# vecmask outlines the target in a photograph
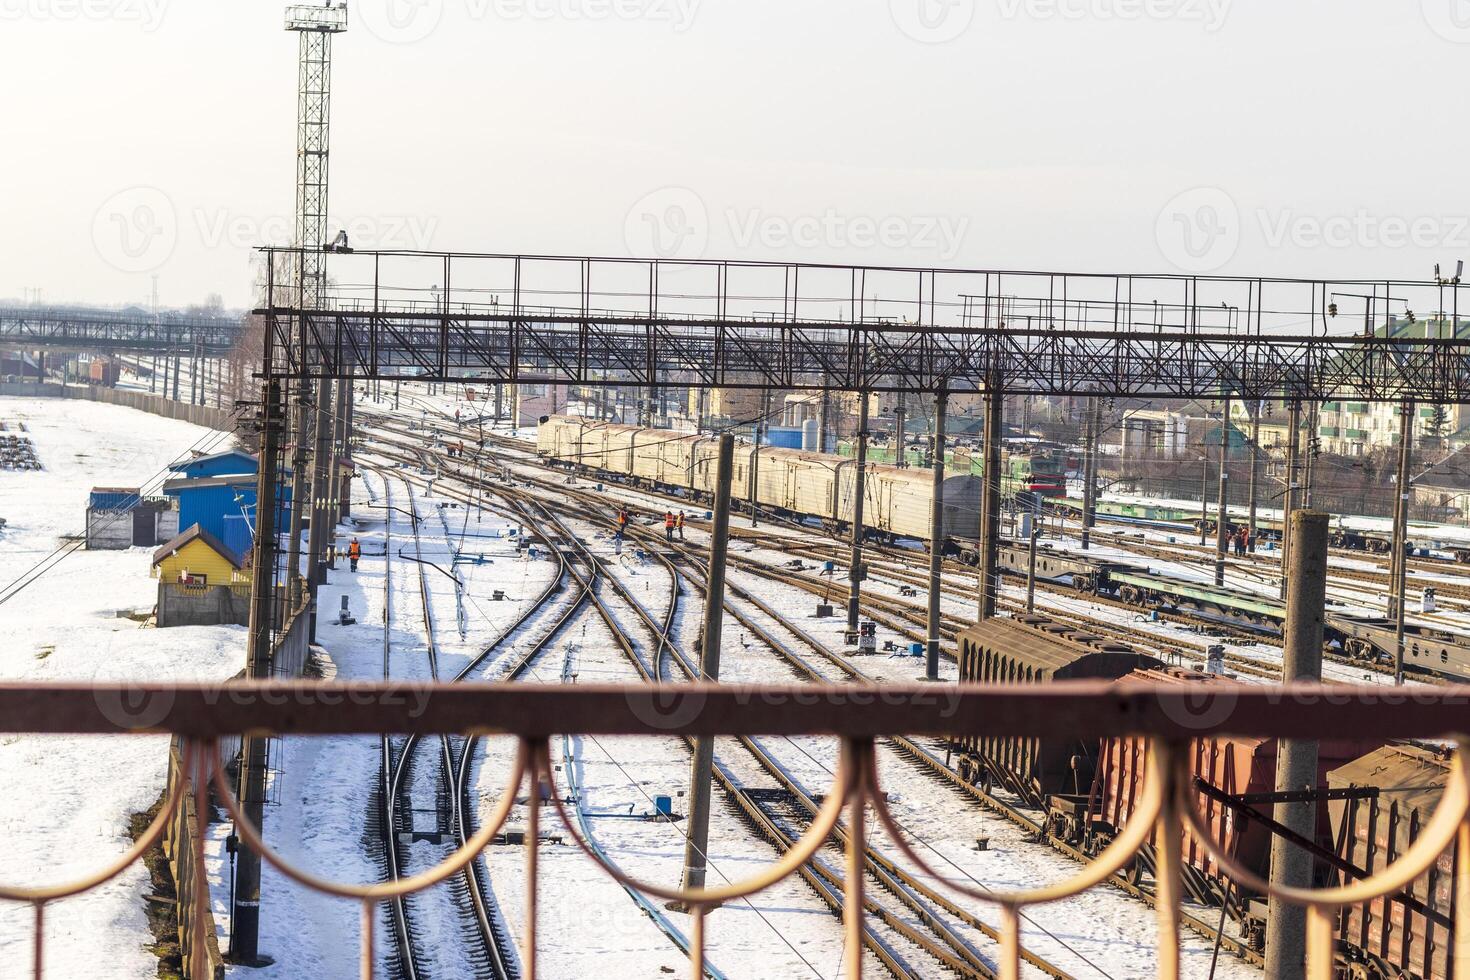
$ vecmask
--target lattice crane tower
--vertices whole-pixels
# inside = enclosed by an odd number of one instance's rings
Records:
[[[286,9],[286,29],[299,33],[299,61],[296,223],[295,246],[303,251],[296,285],[304,305],[315,308],[323,292],[323,247],[326,243],[328,198],[331,70],[331,37],[348,29],[346,4],[327,1],[326,6],[294,5]]]

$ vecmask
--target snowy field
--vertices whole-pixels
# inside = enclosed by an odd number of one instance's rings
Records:
[[[0,472],[0,514],[8,523],[0,535],[0,576],[7,585],[23,580],[41,561],[60,559],[41,577],[0,603],[0,627],[8,641],[0,650],[0,676],[13,681],[222,679],[242,666],[244,630],[237,627],[175,628],[164,637],[122,614],[150,612],[156,601],[156,581],[149,577],[151,549],[56,552],[84,529],[88,494],[92,486],[155,486],[167,464],[197,449],[214,452],[228,447],[231,439],[211,430],[127,409],[83,401],[0,398],[0,419],[12,433],[24,424],[45,469],[40,472]],[[151,735],[92,738],[14,736],[0,740],[0,841],[0,879],[9,884],[43,885],[65,882],[100,869],[128,848],[129,815],[154,805],[164,788],[168,739]],[[141,979],[156,976],[157,960],[145,947],[153,941],[145,916],[145,894],[151,890],[146,870],[136,863],[107,885],[52,906],[47,919],[46,976]],[[0,903],[0,978],[31,976],[32,917],[29,908]]]

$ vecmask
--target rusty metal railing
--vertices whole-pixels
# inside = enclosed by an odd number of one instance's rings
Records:
[[[844,976],[862,976],[866,848],[871,816],[909,861],[970,900],[999,909],[1001,931],[1000,977],[1019,980],[1021,956],[1020,925],[1024,909],[1076,895],[1120,871],[1152,836],[1156,852],[1157,974],[1163,980],[1178,978],[1182,860],[1185,834],[1191,836],[1240,884],[1308,909],[1307,978],[1329,980],[1333,973],[1334,915],[1346,906],[1393,894],[1422,874],[1451,846],[1458,848],[1452,974],[1470,977],[1470,778],[1466,764],[1470,687],[1400,688],[1211,686],[1207,692],[1179,686],[1118,688],[1099,682],[1066,682],[1043,686],[680,686],[323,684],[271,681],[225,685],[0,685],[0,733],[95,734],[170,732],[179,736],[196,808],[203,813],[211,783],[235,820],[240,838],[288,877],[316,891],[357,900],[362,907],[361,976],[374,976],[373,936],[378,902],[441,882],[469,863],[501,831],[522,786],[528,784],[525,864],[527,904],[521,947],[524,976],[536,977],[537,866],[542,808],[547,807],[579,848],[619,883],[686,906],[692,914],[690,976],[704,975],[705,913],[716,905],[756,893],[793,873],[825,844],[845,813]],[[573,733],[600,735],[835,735],[842,742],[838,769],[820,811],[800,840],[776,863],[741,883],[692,891],[634,879],[601,858],[559,799],[548,739]],[[514,735],[520,745],[502,794],[467,844],[433,869],[397,882],[335,883],[302,870],[269,849],[245,818],[218,760],[218,741],[241,733],[294,735],[449,734]],[[1066,882],[1001,895],[943,877],[907,843],[887,805],[876,762],[874,738],[892,734],[943,736],[1146,737],[1151,747],[1146,790],[1130,821],[1098,858]],[[1316,890],[1280,889],[1257,877],[1215,841],[1196,809],[1185,750],[1190,739],[1222,735],[1315,738],[1410,737],[1453,741],[1453,765],[1438,809],[1409,850],[1372,877],[1343,886]],[[179,779],[147,832],[110,865],[74,882],[42,889],[0,884],[0,899],[26,903],[35,910],[34,977],[43,977],[45,914],[51,903],[96,887],[120,873],[153,846],[184,802]],[[196,931],[204,928],[203,836],[193,860]]]

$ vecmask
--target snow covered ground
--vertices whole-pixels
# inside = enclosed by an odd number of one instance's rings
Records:
[[[0,472],[0,514],[8,523],[0,535],[0,579],[12,584],[49,557],[60,559],[52,569],[0,604],[0,630],[8,640],[0,649],[0,676],[7,680],[194,680],[227,678],[242,666],[244,631],[237,627],[174,628],[163,634],[119,614],[153,609],[157,582],[149,577],[151,549],[56,552],[84,528],[88,494],[92,486],[144,486],[191,449],[226,449],[230,438],[199,427],[131,410],[86,401],[0,398],[0,420],[13,432],[24,424],[46,470],[39,472]],[[0,740],[0,879],[9,884],[43,885],[68,881],[104,867],[127,849],[129,816],[154,804],[164,788],[168,740],[155,736],[65,737],[13,736]],[[141,979],[157,974],[143,896],[151,889],[146,870],[136,863],[107,885],[54,905],[47,919],[46,976]],[[0,903],[0,978],[30,976],[32,929],[29,908]]]

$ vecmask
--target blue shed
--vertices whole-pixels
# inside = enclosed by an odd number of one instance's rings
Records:
[[[223,452],[198,456],[184,462],[170,465],[171,471],[181,474],[181,478],[190,479],[221,476],[254,475],[258,468],[258,460],[256,456],[239,450],[231,450]]]
[[[801,428],[795,427],[767,427],[766,434],[766,443],[773,447],[798,450],[802,448],[803,440],[803,432]]]
[[[256,506],[256,479],[253,474],[172,480],[165,483],[163,490],[166,495],[177,498],[179,502],[179,527],[188,527],[197,524],[237,554],[247,554],[252,548]],[[290,488],[288,484],[282,487],[282,524],[289,516]]]

